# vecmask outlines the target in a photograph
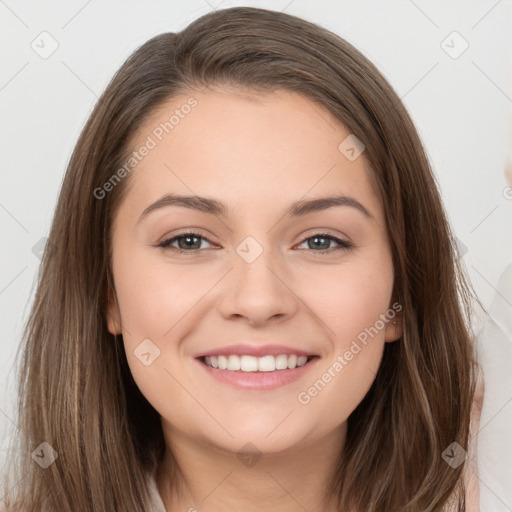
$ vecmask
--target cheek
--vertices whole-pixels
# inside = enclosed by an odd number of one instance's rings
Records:
[[[381,258],[353,259],[345,264],[324,268],[315,272],[314,276],[304,273],[296,285],[301,297],[310,308],[322,321],[327,337],[332,340],[334,351],[343,350],[345,346],[366,329],[372,327],[389,308],[393,285],[393,270],[391,262],[388,256],[384,253]],[[381,321],[378,326],[382,332],[380,337],[384,340],[384,330]]]
[[[123,327],[134,342],[146,338],[162,340],[176,324],[192,310],[194,306],[215,282],[216,276],[207,270],[201,272],[177,266],[172,267],[164,261],[155,261],[145,253],[138,256],[134,255],[127,261],[119,260],[115,277],[118,297]]]
[[[391,260],[385,253],[380,258],[361,260],[337,269],[331,273],[317,273],[314,290],[307,293],[308,305],[317,313],[326,329],[326,334],[331,343],[329,353],[297,398],[308,413],[329,419],[328,424],[332,426],[344,422],[365,396],[374,380],[380,364],[385,341],[385,323],[382,319],[389,310],[393,284],[393,272]]]
[[[328,431],[346,421],[366,395],[375,379],[382,355],[383,343],[376,343],[372,340],[372,344],[365,345],[359,342],[351,344],[340,351],[330,360],[325,362],[311,378],[310,382],[298,393],[297,400],[302,408],[302,413],[311,418],[323,418],[322,429]]]
[[[169,272],[169,267],[152,261],[147,256],[141,257],[132,254],[128,262],[119,260],[115,271],[116,287],[122,321],[124,346],[129,367],[134,380],[143,395],[160,414],[172,417],[178,423],[187,421],[185,412],[190,408],[190,403],[180,401],[180,397],[187,398],[179,384],[182,380],[180,372],[187,370],[181,367],[178,373],[170,362],[177,359],[179,333],[188,320],[187,314],[202,295],[204,286],[198,286],[194,273]],[[170,397],[181,406],[175,409],[169,410]]]
[[[169,406],[168,397],[173,396],[175,400],[183,396],[183,391],[178,382],[182,380],[181,375],[192,369],[183,367],[181,363],[177,366],[171,361],[182,360],[179,353],[180,347],[179,341],[185,331],[191,328],[191,323],[196,319],[194,313],[200,310],[203,304],[201,300],[219,278],[208,266],[203,266],[201,270],[169,265],[166,261],[155,261],[143,251],[139,253],[131,253],[130,258],[114,257],[114,276],[123,329],[123,340],[129,367],[136,384],[144,395],[159,412],[166,411]],[[190,404],[185,399],[184,406],[172,412],[173,417],[181,417],[180,411],[186,411]]]

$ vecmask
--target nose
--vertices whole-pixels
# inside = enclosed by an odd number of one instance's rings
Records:
[[[223,284],[223,291],[217,303],[221,314],[228,319],[244,320],[253,326],[265,325],[270,322],[282,322],[294,316],[300,302],[293,289],[293,281],[282,265],[278,266],[269,249],[264,251],[254,262],[249,263],[242,258],[235,254],[234,267]]]

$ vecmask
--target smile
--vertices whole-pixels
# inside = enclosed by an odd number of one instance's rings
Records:
[[[312,357],[302,356],[294,354],[289,355],[285,354],[277,355],[268,355],[261,357],[257,357],[249,355],[233,355],[205,356],[203,360],[206,365],[215,369],[231,371],[252,372],[273,372],[277,370],[282,370],[293,369],[304,366]]]
[[[315,366],[320,356],[308,356],[292,354],[266,355],[260,357],[245,355],[225,354],[227,355],[205,356],[194,358],[205,371],[207,375],[222,385],[244,390],[267,391],[277,389],[300,379]]]

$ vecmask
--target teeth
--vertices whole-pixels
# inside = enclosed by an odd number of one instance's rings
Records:
[[[287,369],[288,367],[288,356],[284,354],[280,355],[275,358],[275,369],[278,370]]]
[[[248,355],[233,355],[207,356],[204,359],[205,364],[213,368],[217,368],[222,370],[250,372],[270,372],[278,370],[291,369],[303,366],[308,360],[308,356],[302,356],[281,354],[277,356],[269,355],[261,357],[256,357]]]
[[[235,355],[231,355],[228,357],[227,368],[227,369],[233,371],[237,371],[241,369],[240,357],[239,357]]]
[[[244,355],[240,357],[240,369],[243,371],[247,372],[251,372],[258,371],[258,359],[255,357],[250,356],[246,355]],[[232,357],[236,357],[238,356],[234,356]]]

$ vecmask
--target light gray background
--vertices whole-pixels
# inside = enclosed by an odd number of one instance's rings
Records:
[[[447,210],[461,247],[463,260],[478,296],[496,318],[484,325],[479,341],[487,386],[479,440],[479,464],[482,511],[512,511],[512,413],[511,354],[512,280],[507,266],[512,262],[512,189],[508,189],[503,173],[511,153],[510,121],[512,117],[511,53],[511,0],[449,1],[404,0],[396,1],[326,1],[300,0],[233,2],[216,0],[172,1],[28,1],[0,0],[0,133],[1,157],[0,218],[2,233],[2,250],[0,254],[0,304],[2,315],[0,346],[0,433],[4,450],[14,426],[15,369],[14,358],[34,291],[33,286],[39,263],[37,244],[48,233],[63,174],[77,137],[95,102],[115,71],[135,48],[157,33],[180,30],[194,19],[212,9],[244,4],[284,11],[321,24],[351,42],[375,63],[401,96],[415,122],[433,164]],[[30,46],[50,49],[53,38],[59,46],[54,53],[45,59]],[[453,58],[464,42],[451,32],[457,31],[470,46],[459,57]]]

